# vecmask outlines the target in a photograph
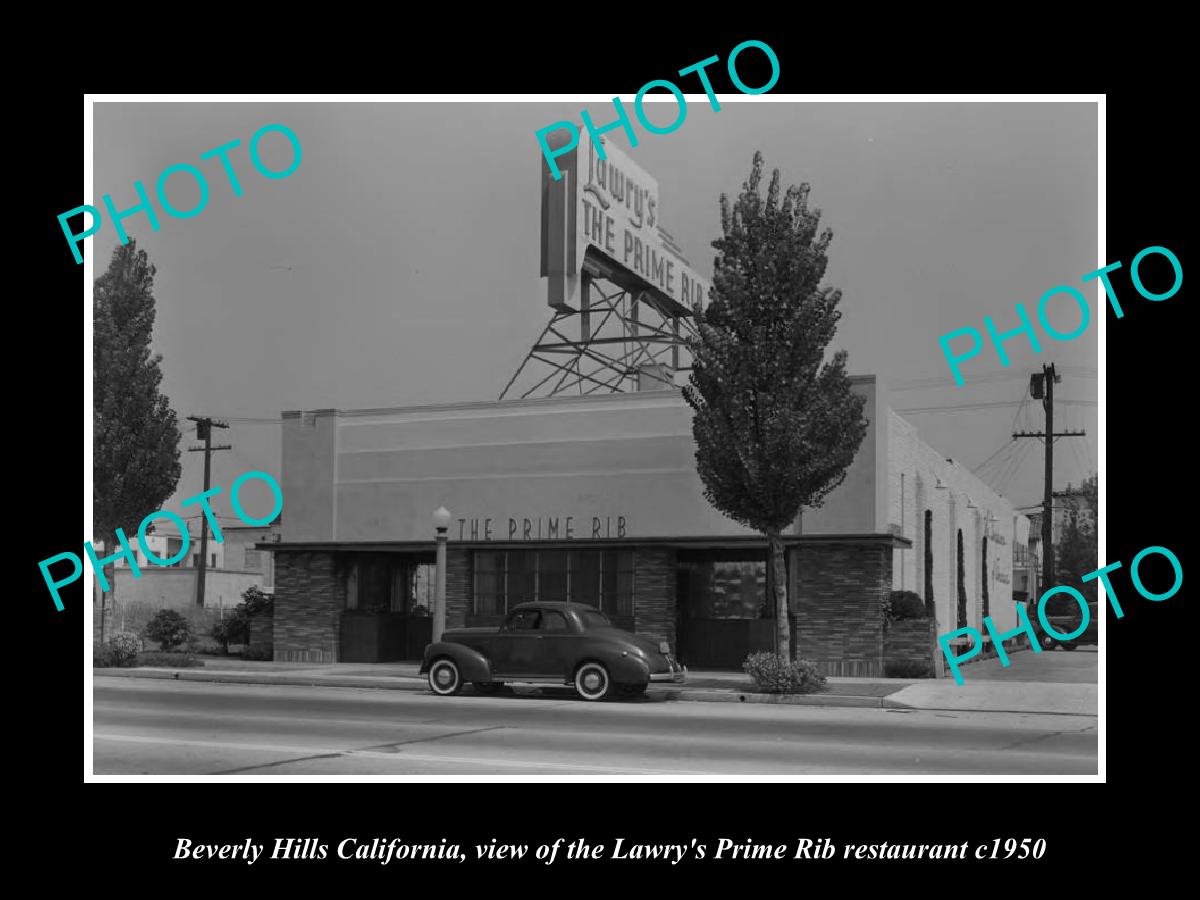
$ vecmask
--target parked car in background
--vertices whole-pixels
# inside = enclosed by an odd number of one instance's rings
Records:
[[[1044,651],[1060,647],[1065,650],[1072,651],[1082,644],[1098,644],[1098,610],[1096,601],[1088,601],[1088,624],[1083,633],[1075,639],[1064,641],[1050,634],[1042,627],[1035,604],[1031,604],[1028,613],[1031,624],[1038,636],[1039,644]],[[1078,602],[1071,596],[1063,594],[1057,594],[1048,599],[1045,605],[1046,618],[1052,629],[1060,634],[1071,634],[1079,628],[1083,614]]]
[[[431,691],[443,697],[459,693],[465,682],[471,682],[478,693],[493,694],[508,682],[571,685],[583,699],[597,701],[611,695],[638,696],[653,682],[684,683],[687,669],[676,662],[667,643],[655,641],[615,628],[604,614],[589,605],[566,602],[531,602],[514,606],[501,627],[460,628],[445,631],[441,641],[426,646],[420,672],[427,675]]]

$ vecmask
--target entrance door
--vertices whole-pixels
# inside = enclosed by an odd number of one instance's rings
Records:
[[[773,649],[775,623],[767,599],[767,563],[765,550],[680,554],[679,560],[677,614],[680,659],[691,668],[739,670],[748,653]]]
[[[547,674],[541,670],[544,666],[541,656],[543,638],[539,628],[541,612],[537,610],[521,610],[511,614],[493,644],[494,674],[507,676],[524,675],[532,676]]]
[[[433,558],[426,554],[356,553],[339,554],[337,562],[345,588],[345,607],[340,618],[340,643],[338,659],[343,662],[384,662],[420,659],[431,638],[431,606]]]

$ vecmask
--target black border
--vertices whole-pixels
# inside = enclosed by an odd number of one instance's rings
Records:
[[[235,876],[269,885],[324,874],[414,889],[397,866],[307,863],[276,867],[170,862],[176,836],[214,843],[295,834],[333,843],[350,835],[536,843],[560,837],[660,842],[751,838],[772,844],[825,835],[840,843],[989,841],[997,837],[1047,837],[1048,856],[996,872],[1016,886],[1042,884],[1051,872],[1067,883],[1104,862],[1107,844],[1149,842],[1156,858],[1170,858],[1171,825],[1147,814],[1184,773],[1189,687],[1183,651],[1170,637],[1190,638],[1184,591],[1159,604],[1133,596],[1126,574],[1114,577],[1126,618],[1107,620],[1107,786],[1053,784],[832,784],[546,785],[423,784],[133,785],[83,784],[80,765],[82,582],[64,592],[65,612],[50,604],[35,561],[78,545],[80,407],[71,399],[78,388],[83,269],[66,253],[55,216],[80,202],[83,95],[65,88],[28,102],[27,120],[38,129],[29,175],[17,184],[24,221],[33,222],[32,261],[16,264],[24,287],[19,327],[26,395],[16,405],[32,409],[33,477],[20,473],[19,529],[32,545],[18,558],[28,591],[17,591],[15,695],[19,745],[40,800],[29,811],[27,846],[60,866],[65,852],[94,871],[117,862],[124,877],[165,875],[193,883]],[[1181,117],[1185,99],[1174,91],[1161,36],[1132,58],[1138,37],[1077,28],[1067,48],[1052,34],[1038,34],[1018,52],[1002,43],[884,46],[891,40],[793,27],[728,29],[713,39],[639,37],[634,19],[596,9],[597,39],[635,44],[646,53],[598,52],[591,65],[575,43],[563,48],[552,22],[524,46],[405,41],[385,60],[364,46],[362,66],[349,72],[341,89],[452,90],[451,63],[471,60],[458,79],[487,81],[487,90],[632,93],[644,83],[754,36],[772,44],[783,72],[774,92],[853,90],[958,91],[1104,91],[1106,82],[1139,77],[1107,98],[1107,261],[1123,260],[1126,272],[1114,278],[1127,315],[1107,321],[1107,559],[1125,561],[1150,543],[1170,547],[1188,570],[1181,514],[1187,503],[1189,379],[1184,289],[1169,301],[1151,304],[1130,293],[1128,262],[1146,245],[1169,246],[1187,270],[1182,222],[1187,174]],[[604,872],[630,890],[648,873],[685,876],[677,885],[751,887],[745,876],[783,863],[661,866],[593,863],[539,868],[525,861],[522,871],[572,879]],[[935,864],[842,864],[794,870],[797,890],[848,872],[893,883],[908,873],[934,889],[975,862]],[[330,88],[316,67],[280,89]],[[178,91],[211,89],[205,73],[182,73]],[[1058,59],[1066,70],[1057,80],[1034,68]],[[477,876],[511,871],[494,865],[454,870]],[[1088,72],[1089,52],[1120,72]],[[447,868],[430,865],[421,874],[460,880]],[[843,38],[840,57],[814,47]],[[1130,804],[1136,804],[1142,828],[1131,834]],[[266,62],[294,62],[285,51],[272,50]],[[98,90],[137,89],[132,83],[97,85]],[[975,72],[970,84],[946,80]]]

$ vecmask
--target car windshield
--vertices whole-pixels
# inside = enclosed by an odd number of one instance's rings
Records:
[[[607,628],[612,627],[608,618],[603,613],[588,610],[580,613],[580,617],[585,629],[598,628]]]

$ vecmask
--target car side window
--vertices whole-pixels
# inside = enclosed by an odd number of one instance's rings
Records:
[[[537,630],[541,614],[539,610],[522,610],[513,614],[508,623],[508,630],[520,632]]]
[[[568,624],[564,616],[561,612],[553,611],[547,611],[542,615],[541,626],[541,630],[548,633],[565,633],[569,631]]]

